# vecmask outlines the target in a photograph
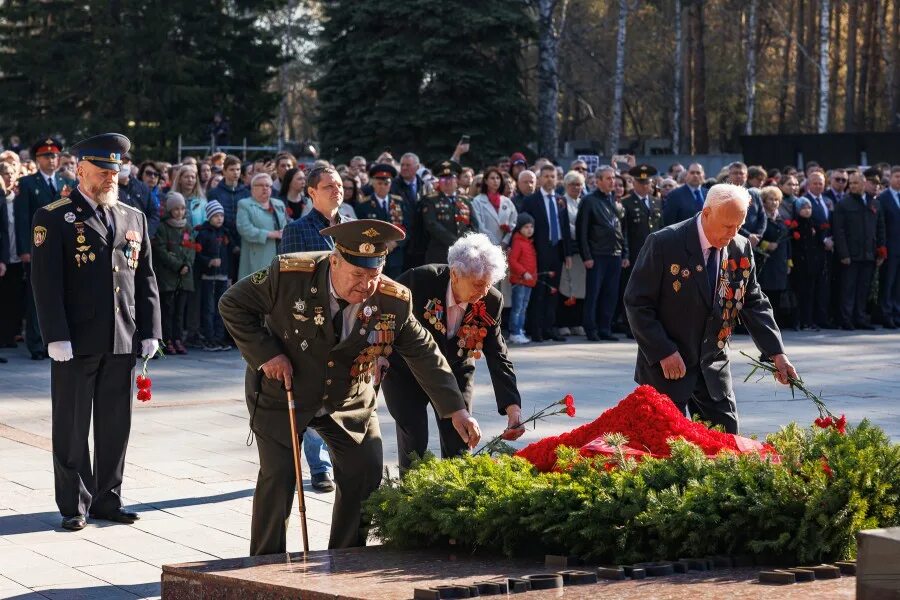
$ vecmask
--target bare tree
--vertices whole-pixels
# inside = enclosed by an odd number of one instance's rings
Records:
[[[709,137],[708,114],[706,103],[706,62],[704,34],[705,30],[705,0],[696,0],[691,8],[691,35],[693,39],[693,57],[692,82],[694,145],[692,152],[699,154],[709,153]]]
[[[628,0],[619,0],[618,23],[616,45],[616,62],[614,76],[614,93],[611,120],[607,144],[607,154],[611,156],[618,151],[621,130],[622,112],[622,105],[625,71],[625,50],[627,19],[629,11]]]
[[[682,0],[674,0],[674,24],[675,50],[673,76],[674,74],[672,146],[674,154],[681,153],[681,130],[683,82],[683,64],[684,42],[682,33],[683,19]]]
[[[821,0],[819,27],[819,90],[817,124],[817,132],[821,134],[826,132],[828,125],[829,103],[829,59],[830,7],[829,0]]]
[[[859,26],[859,7],[856,1],[848,1],[849,13],[847,31],[847,47],[845,80],[844,115],[844,131],[854,131],[856,127],[855,101],[856,99],[857,53]]]
[[[559,83],[559,50],[560,34],[565,25],[566,16],[569,0],[530,0],[537,13],[538,32],[538,152],[542,155],[555,157],[559,149],[558,129]]]
[[[756,99],[757,65],[757,14],[758,0],[750,0],[747,6],[747,16],[742,30],[746,55],[745,86],[745,110],[746,116],[745,135],[753,135],[754,112]]]
[[[900,126],[900,89],[900,71],[900,43],[897,42],[900,37],[900,0],[895,0],[893,4],[892,17],[892,33],[890,38],[892,41],[890,59],[887,63],[887,67],[889,92],[889,120],[888,125],[890,130],[896,131]]]

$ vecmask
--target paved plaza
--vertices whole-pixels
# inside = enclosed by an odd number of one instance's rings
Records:
[[[128,506],[140,512],[142,520],[130,525],[91,522],[80,532],[63,531],[53,496],[48,362],[31,362],[23,349],[0,351],[10,361],[0,368],[0,598],[89,598],[93,600],[158,596],[161,564],[243,556],[248,553],[252,496],[257,469],[257,448],[247,445],[248,416],[243,395],[243,364],[238,353],[195,353],[151,362],[154,400],[135,406],[123,491]],[[868,334],[833,332],[785,334],[789,355],[809,386],[822,392],[833,413],[845,413],[851,424],[868,417],[900,442],[900,334],[879,331]],[[633,389],[634,341],[590,345],[573,337],[570,342],[511,349],[526,415],[569,392],[575,396],[578,414],[573,420],[559,415],[528,432],[518,444],[563,431],[593,419]],[[772,382],[742,383],[749,369],[737,350],[753,348],[748,336],[737,336],[731,352],[743,434],[765,434],[792,420],[808,423],[817,416],[811,404]],[[333,495],[314,493],[306,483],[311,549],[326,549]],[[486,367],[478,366],[475,413],[488,439],[506,425],[496,411]],[[382,402],[379,409],[387,463],[396,469],[397,457],[394,424]],[[291,521],[289,551],[300,549],[299,528]]]

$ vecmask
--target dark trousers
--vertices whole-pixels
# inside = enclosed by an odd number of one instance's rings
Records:
[[[162,320],[163,338],[165,342],[171,342],[175,340],[183,340],[184,329],[183,328],[186,304],[191,293],[183,290],[175,290],[161,293],[161,314]]]
[[[39,325],[35,301],[33,295],[31,283],[31,263],[24,263],[25,279],[26,283],[25,288],[25,326],[24,337],[27,349],[30,353],[43,352],[46,350],[42,338]]]
[[[228,287],[228,280],[201,280],[201,297],[202,333],[207,340],[219,342],[223,340],[225,332],[223,323],[218,308],[218,304],[219,300]]]
[[[532,293],[527,312],[527,328],[531,337],[540,339],[554,334],[556,330],[556,315],[560,278],[563,261],[561,243],[557,247],[547,251],[552,255],[547,263],[541,267],[544,274],[539,275],[537,283]],[[555,294],[551,292],[557,290]]]
[[[400,471],[405,472],[412,464],[412,455],[423,457],[427,449],[429,436],[429,412],[434,412],[439,434],[442,458],[448,458],[464,454],[468,448],[454,427],[450,418],[442,418],[434,411],[427,393],[412,379],[412,375],[396,371],[385,378],[382,384],[386,404],[391,415],[395,419]],[[471,401],[466,401],[466,408],[471,411]]]
[[[22,323],[25,306],[25,291],[26,285],[24,263],[10,263],[4,276],[0,278],[0,344],[13,344],[16,336],[22,333]]]
[[[873,261],[851,261],[850,265],[841,265],[841,318],[843,324],[859,324],[867,321],[865,311],[872,283],[875,265]]]
[[[132,386],[135,356],[126,354],[99,354],[78,356],[66,362],[51,361],[52,446],[55,482],[55,498],[61,514],[65,517],[92,514],[109,514],[123,506],[120,495],[123,476],[126,450],[130,432],[132,404]],[[93,465],[89,452],[88,439],[93,412],[94,448]]]
[[[587,333],[601,333],[607,335],[611,333],[613,315],[618,297],[622,260],[620,256],[600,256],[594,258],[594,264],[592,268],[586,270],[586,294],[584,306],[584,327]]]
[[[798,271],[791,274],[791,288],[797,295],[797,309],[795,313],[795,324],[808,327],[815,324],[824,324],[828,322],[827,318],[823,320],[816,316],[815,310],[823,306],[817,303],[819,299],[828,297],[827,274],[824,266],[814,271]]]
[[[900,320],[900,256],[891,256],[884,262],[880,268],[880,304],[882,312],[882,316],[884,320]]]
[[[198,333],[200,333],[203,325],[202,306],[202,295],[189,292],[185,302],[184,335],[192,339],[196,339]],[[193,276],[195,290],[201,290],[201,280],[199,275],[194,271]],[[175,338],[179,340],[184,338]]]
[[[722,425],[727,433],[738,434],[738,420],[736,403],[733,393],[730,389],[726,398],[720,401],[712,400],[702,374],[698,374],[693,393],[687,400],[672,400],[683,414],[687,409],[689,416],[697,416],[701,419],[714,425]]]
[[[308,426],[316,430],[327,443],[332,457],[336,490],[329,544],[329,549],[364,546],[368,535],[367,523],[362,518],[362,503],[380,485],[383,462],[382,442],[377,416],[373,411],[369,422],[367,432],[361,443],[357,444],[330,416],[316,417],[306,424],[297,422],[300,433]],[[250,555],[285,553],[288,520],[295,505],[296,487],[292,447],[259,431],[255,431],[260,465],[253,502]]]

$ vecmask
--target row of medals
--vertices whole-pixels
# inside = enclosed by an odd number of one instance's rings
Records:
[[[390,314],[382,314],[370,332],[367,340],[369,345],[355,359],[350,373],[351,377],[356,378],[361,382],[370,383],[376,363],[380,357],[388,357],[393,351],[392,345],[395,338],[396,322],[396,315]]]
[[[746,281],[750,274],[749,268],[742,271],[742,278],[738,288],[734,289],[730,284],[727,268],[727,262],[723,260],[720,275],[720,282],[718,292],[718,298],[719,306],[722,308],[723,330],[727,329],[729,333],[742,308]],[[719,339],[717,345],[720,349],[725,347],[726,339]]]
[[[439,299],[435,298],[428,301],[425,307],[424,318],[439,332],[446,335],[446,326],[443,322],[444,309],[442,303]]]
[[[86,244],[86,238],[84,235],[84,227],[83,223],[75,223],[76,231],[76,243],[79,244],[76,248],[75,259],[76,263],[79,268],[84,264],[95,261],[96,255],[90,250],[91,246]]]
[[[468,358],[480,359],[483,346],[483,341],[487,335],[487,329],[476,324],[468,325],[464,324],[460,327],[458,344],[459,348],[457,356],[462,357],[468,354]]]

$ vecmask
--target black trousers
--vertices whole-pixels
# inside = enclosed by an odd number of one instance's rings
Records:
[[[25,324],[24,337],[27,349],[32,353],[47,351],[43,342],[39,325],[36,306],[33,295],[31,283],[31,263],[24,263],[25,279],[26,283],[25,288]]]
[[[184,340],[184,325],[185,313],[188,300],[192,293],[181,290],[169,291],[161,293],[161,312],[163,335],[164,341],[168,343],[177,340]]]
[[[875,265],[873,261],[853,261],[848,265],[841,265],[841,316],[842,324],[858,324],[866,322],[866,307],[873,279]]]
[[[697,416],[713,425],[722,425],[727,433],[738,434],[738,419],[736,403],[732,389],[726,398],[720,401],[712,400],[701,372],[697,377],[692,395],[687,400],[677,400],[673,398],[673,401],[683,414],[687,409],[689,416]]]
[[[61,514],[66,517],[91,513],[108,514],[122,507],[120,493],[123,477],[126,450],[130,432],[132,404],[132,384],[136,356],[125,354],[99,354],[78,356],[66,362],[51,361],[52,439],[56,502]],[[88,441],[92,413],[94,424],[94,454],[91,462]]]
[[[464,454],[469,448],[454,427],[450,418],[441,418],[431,404],[429,397],[410,374],[403,373],[396,369],[382,381],[385,402],[391,415],[395,419],[400,471],[405,472],[411,466],[413,454],[421,458],[427,450],[429,435],[429,412],[433,412],[437,422],[442,458],[448,458]],[[471,399],[466,404],[466,409],[471,412]]]
[[[22,333],[25,302],[25,289],[26,283],[23,263],[10,263],[4,276],[0,278],[0,344],[9,344],[14,342],[16,336]]]
[[[552,260],[548,261],[549,266],[538,278],[537,284],[533,290],[527,311],[527,329],[532,338],[548,337],[556,332],[557,325],[556,321],[557,303],[559,296],[558,290],[563,262],[562,251],[562,242],[555,249],[551,250]],[[557,290],[556,294],[552,293],[553,289]]]
[[[315,429],[327,443],[332,457],[336,490],[329,544],[329,549],[364,546],[368,535],[367,523],[362,518],[362,503],[380,485],[383,465],[382,441],[377,416],[373,411],[364,440],[358,444],[329,416],[315,417],[307,424],[297,422],[301,438],[306,426]],[[292,447],[262,432],[255,430],[260,466],[253,501],[250,552],[252,556],[285,553],[288,520],[295,505],[296,485]]]

